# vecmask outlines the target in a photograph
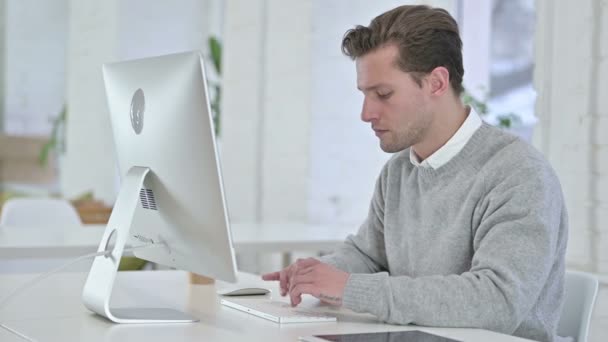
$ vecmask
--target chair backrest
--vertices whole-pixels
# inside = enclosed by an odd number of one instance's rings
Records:
[[[79,216],[76,210],[67,200],[50,198],[20,198],[7,200],[2,208],[2,212],[0,216],[0,225],[7,226],[24,227],[64,225],[74,226],[82,224]]]
[[[577,342],[586,342],[592,313],[599,286],[598,281],[595,277],[587,273],[575,271],[566,271],[565,280],[565,300],[558,327],[558,335],[563,336],[570,336],[575,338]]]

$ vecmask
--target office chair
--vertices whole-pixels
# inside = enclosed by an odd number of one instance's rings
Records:
[[[56,226],[66,225],[71,226],[78,226],[82,225],[79,215],[73,206],[66,200],[50,198],[20,198],[8,200],[3,206],[0,218],[0,225],[14,227],[27,227],[53,225]]]
[[[49,230],[55,227],[66,226],[73,227],[82,225],[79,215],[73,206],[67,200],[48,198],[19,198],[6,201],[2,208],[0,219],[0,229],[25,229],[34,227],[49,226]],[[24,259],[8,260],[0,260],[0,273],[17,273],[42,272],[47,271],[68,261],[61,258],[53,258],[51,259],[25,260]],[[84,264],[73,266],[71,270],[83,271],[87,270],[89,266]]]
[[[586,342],[587,340],[591,317],[598,290],[598,280],[593,276],[587,273],[575,271],[566,271],[565,280],[565,300],[558,326],[558,335],[574,337],[577,342]]]

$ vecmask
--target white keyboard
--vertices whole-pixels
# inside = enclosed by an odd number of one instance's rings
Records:
[[[329,322],[335,322],[336,318],[323,313],[303,308],[293,307],[288,303],[273,300],[266,298],[261,299],[255,298],[232,298],[228,299],[221,299],[221,304],[236,309],[273,321],[279,323],[296,323]]]

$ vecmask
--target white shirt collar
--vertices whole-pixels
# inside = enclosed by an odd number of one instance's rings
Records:
[[[418,157],[410,147],[410,160],[413,165],[423,167],[429,167],[433,169],[438,169],[449,161],[461,151],[478,128],[482,126],[482,120],[476,112],[471,106],[470,109],[469,114],[461,126],[451,138],[439,149],[423,161],[421,163]]]

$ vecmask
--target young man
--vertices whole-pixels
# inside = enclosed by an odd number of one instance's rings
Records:
[[[461,102],[463,68],[460,39],[456,22],[445,10],[422,6],[401,6],[376,17],[368,27],[359,26],[347,32],[342,43],[343,52],[356,61],[357,85],[364,95],[361,119],[371,125],[383,150],[395,154],[385,165],[377,181],[368,216],[356,235],[348,237],[343,245],[332,254],[322,258],[299,260],[282,271],[264,275],[263,279],[280,281],[282,295],[290,295],[292,305],[299,305],[302,294],[309,294],[331,304],[340,305],[358,312],[369,312],[390,323],[448,327],[477,327],[541,341],[554,341],[563,299],[564,260],[567,238],[567,216],[559,181],[548,163],[539,152],[515,137],[482,122],[477,113]]]

